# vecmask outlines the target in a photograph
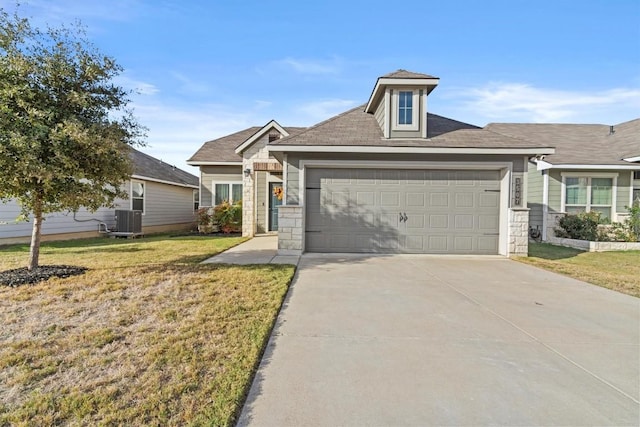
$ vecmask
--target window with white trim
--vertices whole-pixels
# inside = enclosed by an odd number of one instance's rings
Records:
[[[145,197],[146,193],[145,188],[145,183],[140,181],[131,181],[131,190],[130,194],[131,204],[131,210],[136,210],[144,212],[145,204]]]
[[[563,177],[564,190],[564,211],[568,213],[574,213],[595,211],[600,212],[602,219],[610,221],[614,212],[614,199],[615,181],[614,177],[584,176],[572,176],[568,175]]]
[[[226,201],[232,204],[242,201],[243,186],[241,182],[214,182],[213,188],[214,190],[214,207]]]
[[[395,117],[393,120],[393,129],[398,130],[419,130],[419,112],[420,108],[419,103],[419,90],[402,89],[400,90],[395,90],[393,94],[393,109]]]
[[[197,211],[199,208],[199,190],[194,189],[193,192],[193,206],[194,211]]]
[[[633,181],[632,200],[635,201],[639,201],[640,203],[640,171],[634,171],[633,174]]]

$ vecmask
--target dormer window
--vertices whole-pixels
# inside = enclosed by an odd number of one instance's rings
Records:
[[[411,125],[413,122],[412,118],[413,112],[413,93],[410,91],[400,91],[398,97],[399,95],[398,116],[398,124],[403,125]]]
[[[393,105],[393,111],[395,116],[393,119],[393,130],[399,130],[414,131],[419,130],[419,91],[415,89],[414,90],[406,89],[401,89],[399,90],[394,90],[392,99]]]

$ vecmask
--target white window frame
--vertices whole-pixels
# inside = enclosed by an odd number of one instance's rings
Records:
[[[194,212],[198,210],[200,206],[200,190],[198,189],[193,189],[193,200]],[[198,207],[196,208],[195,209],[196,203]]]
[[[617,185],[618,173],[592,173],[584,172],[586,173],[574,172],[561,172],[562,179],[561,190],[561,212],[566,212],[567,205],[566,202],[566,178],[587,178],[587,198],[585,206],[585,211],[590,212],[592,207],[591,198],[591,182],[592,178],[612,178],[612,189],[611,206],[607,205],[593,205],[593,207],[610,207],[611,211],[610,221],[618,221],[618,214],[616,209],[617,201]],[[583,206],[581,205],[569,205],[572,206]]]
[[[410,131],[419,131],[419,114],[420,110],[419,99],[420,99],[419,90],[412,88],[394,88],[392,98],[393,122],[393,130]],[[412,124],[399,124],[399,92],[412,92]]]
[[[147,210],[146,207],[147,192],[148,188],[145,181],[137,180],[131,180],[130,183],[130,209],[134,211],[133,202],[133,187],[134,183],[138,183],[142,185],[143,190],[143,194],[142,198],[143,204],[142,215],[145,215]]]
[[[233,190],[232,186],[235,185],[241,185],[244,191],[243,181],[212,181],[212,198],[211,200],[212,206],[217,206],[215,205],[216,195],[216,185],[228,185],[230,186],[229,191],[230,200],[229,201],[232,205],[236,201],[232,199],[233,195]],[[242,197],[244,197],[244,194],[242,194]]]

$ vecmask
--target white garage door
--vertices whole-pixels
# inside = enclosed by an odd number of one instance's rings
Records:
[[[305,195],[306,215],[306,250],[312,252],[440,253],[475,254],[497,254],[499,237],[500,171],[413,170],[339,169],[321,169],[309,168],[306,172],[306,191]]]

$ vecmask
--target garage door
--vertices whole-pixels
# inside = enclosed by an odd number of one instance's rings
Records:
[[[498,254],[499,226],[500,171],[405,170],[345,169],[317,169],[311,168],[306,170],[306,222],[305,226],[306,250],[313,252],[437,253],[476,254]]]

